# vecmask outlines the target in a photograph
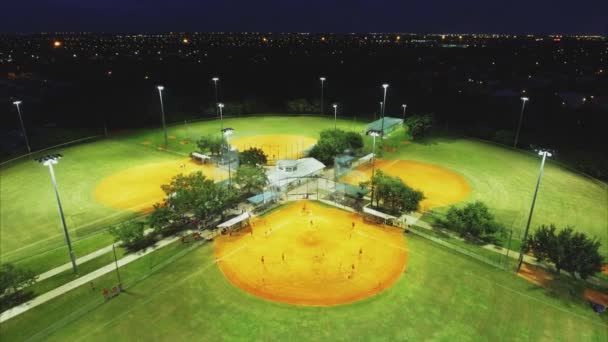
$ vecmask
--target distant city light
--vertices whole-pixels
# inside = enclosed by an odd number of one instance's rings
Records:
[[[58,48],[62,46],[63,45],[61,41],[56,40],[56,41],[53,42],[53,47]]]
[[[182,42],[185,44],[188,44],[190,42],[188,38],[183,38]]]

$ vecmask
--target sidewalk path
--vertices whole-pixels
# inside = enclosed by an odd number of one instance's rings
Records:
[[[88,283],[95,279],[100,277],[115,270],[115,263],[113,262],[93,272],[87,274],[75,280],[65,284],[50,291],[40,295],[29,301],[5,311],[0,314],[0,324],[29,310],[49,301],[71,290]],[[143,251],[127,255],[118,261],[118,266],[121,267],[141,258],[180,239],[180,236],[173,236],[157,242],[154,246]],[[68,264],[70,268],[72,264]],[[93,254],[99,251],[92,253]]]
[[[72,268],[71,262],[67,263],[52,269],[46,272],[39,274],[36,279],[36,283],[42,281]],[[109,245],[77,259],[75,264],[79,265],[112,251],[112,245]]]

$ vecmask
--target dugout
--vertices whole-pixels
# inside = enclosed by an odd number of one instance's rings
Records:
[[[398,220],[398,218],[394,216],[386,214],[382,212],[372,209],[368,207],[364,207],[363,210],[364,216],[364,220],[367,222],[372,222],[378,224],[390,224],[394,221]]]
[[[389,134],[397,129],[403,125],[403,119],[392,117],[384,117],[374,121],[368,124],[366,131],[372,130],[381,131],[385,134]],[[384,119],[384,124],[383,122]]]
[[[218,225],[217,228],[224,234],[227,232],[232,232],[241,228],[248,226],[250,221],[251,215],[247,212],[242,213],[242,214],[232,218]]]

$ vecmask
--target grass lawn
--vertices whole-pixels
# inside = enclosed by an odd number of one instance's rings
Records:
[[[77,340],[207,340],[312,340],[317,341],[340,340],[449,340],[466,341],[488,340],[605,341],[608,337],[608,315],[598,316],[580,299],[580,293],[564,294],[558,289],[539,288],[507,272],[501,271],[447,250],[428,241],[410,234],[405,237],[409,255],[405,273],[392,287],[375,296],[352,304],[330,307],[303,307],[271,302],[252,296],[231,285],[214,263],[213,245],[206,243],[129,288],[128,292],[104,304],[96,303],[90,288],[85,286],[3,324],[1,328],[3,339],[15,341],[36,337],[54,341]],[[149,255],[157,261],[149,261],[144,258],[124,268],[123,277],[134,279],[149,271],[153,264],[185,248],[181,243]],[[58,318],[73,312],[77,307],[88,313],[76,311],[73,322],[50,327]],[[112,281],[110,275],[100,283]],[[51,336],[37,335],[42,330]]]

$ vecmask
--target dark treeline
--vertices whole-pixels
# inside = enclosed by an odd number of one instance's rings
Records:
[[[202,38],[180,45],[181,38],[168,35],[160,46],[157,40],[138,42],[137,47],[122,43],[112,50],[111,42],[105,42],[102,48],[88,36],[70,40],[63,36],[3,36],[0,41],[2,75],[8,75],[0,84],[0,99],[3,155],[12,155],[22,147],[18,120],[12,100],[23,99],[23,116],[35,149],[71,136],[102,132],[104,121],[111,132],[140,127],[152,127],[160,124],[157,84],[165,85],[164,97],[168,123],[214,117],[214,93],[212,77],[219,76],[219,97],[221,102],[244,105],[226,113],[245,115],[253,113],[287,112],[286,101],[302,98],[313,101],[320,98],[320,76],[326,76],[325,113],[332,113],[331,103],[338,103],[340,116],[377,117],[382,96],[381,83],[389,83],[386,115],[402,116],[402,103],[407,103],[407,113],[434,113],[437,127],[454,134],[466,134],[507,144],[513,140],[521,106],[520,96],[528,96],[520,140],[523,148],[532,144],[554,147],[564,155],[577,156],[579,169],[605,178],[606,161],[603,146],[604,130],[608,121],[608,69],[608,54],[605,40],[578,40],[573,38],[555,42],[547,36],[542,43],[529,39],[512,39],[478,40],[468,37],[456,44],[442,44],[429,38],[425,44],[420,37],[409,36],[400,44],[357,44],[336,35],[328,44],[313,44],[294,41],[233,47],[209,42]],[[60,48],[52,48],[54,38],[67,42]],[[59,139],[48,132],[58,132]],[[32,48],[27,41],[37,42]]]

